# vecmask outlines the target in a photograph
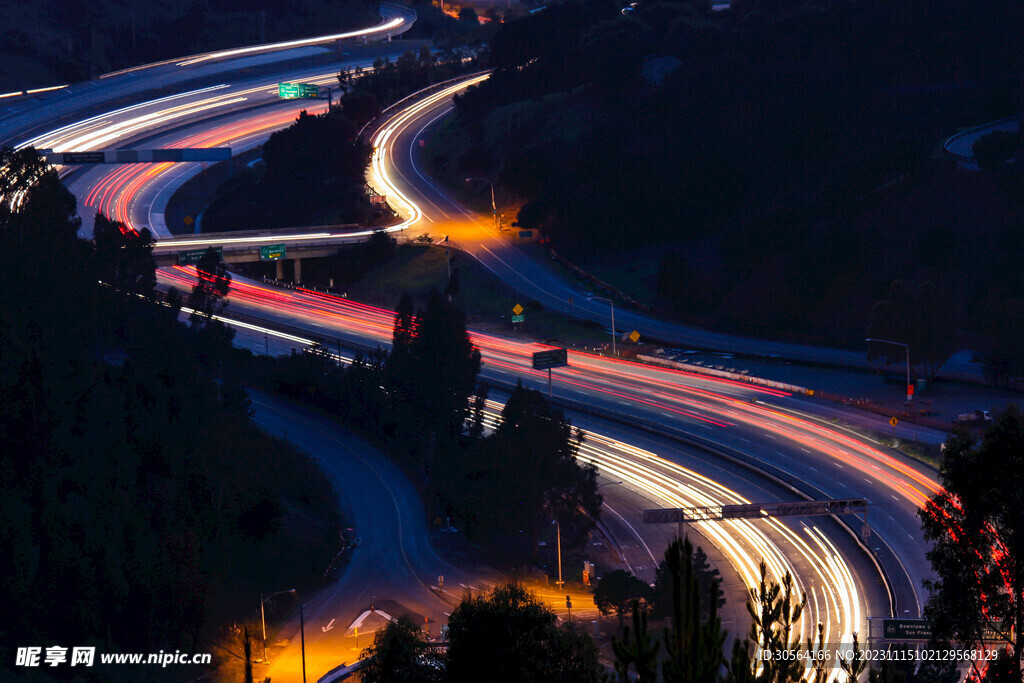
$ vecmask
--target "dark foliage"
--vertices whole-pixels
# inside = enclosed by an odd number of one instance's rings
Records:
[[[363,663],[359,671],[359,679],[364,683],[427,683],[444,680],[442,660],[430,650],[418,626],[410,617],[403,615],[375,634],[373,645],[361,653]]]
[[[717,587],[714,601],[720,610],[725,604],[724,592],[720,589],[721,577],[719,571],[711,567],[705,553],[701,547],[697,545],[692,555],[693,569],[697,578],[699,586],[698,594],[701,598],[701,618],[706,619],[710,617],[711,600],[705,600],[704,597],[710,595],[713,586]],[[655,582],[650,600],[653,604],[652,615],[655,619],[670,616],[672,608],[673,575],[668,566],[666,560],[662,560],[656,569]]]
[[[613,613],[619,616],[621,622],[625,614],[630,611],[634,603],[641,600],[645,603],[650,601],[651,587],[625,570],[614,570],[603,575],[594,591],[594,601],[601,613],[607,615]]]
[[[601,673],[596,646],[588,636],[569,627],[558,627],[555,615],[542,603],[517,584],[507,584],[496,587],[489,595],[465,600],[453,611],[449,620],[450,647],[448,655],[446,680],[456,683],[480,680],[482,671],[492,683],[510,683],[524,681],[557,681],[589,683]]]
[[[339,113],[313,115],[303,111],[292,126],[274,133],[263,146],[264,173],[261,177],[251,169],[223,184],[204,216],[204,229],[211,231],[253,229],[307,225],[317,222],[355,223],[364,221],[372,212],[364,195],[364,175],[370,160],[371,150],[369,145],[356,136],[357,128],[353,121]]]
[[[940,479],[945,491],[934,496],[920,513],[926,538],[935,544],[928,555],[937,578],[928,585],[932,594],[924,612],[933,622],[935,635],[940,641],[960,643],[964,647],[982,644],[983,629],[989,629],[1001,635],[995,642],[1013,652],[996,668],[1010,673],[1008,680],[1020,680],[1024,605],[1021,601],[1022,580],[1020,568],[1024,551],[1024,461],[1024,419],[1019,410],[1012,406],[996,417],[980,439],[965,433],[956,435],[947,441]]]
[[[122,233],[117,224],[100,217],[94,244],[76,237],[75,201],[51,171],[45,171],[16,210],[0,214],[0,249],[21,255],[10,263],[8,291],[0,310],[0,551],[6,559],[0,570],[0,632],[5,666],[14,661],[10,648],[22,643],[99,644],[113,651],[193,650],[225,620],[251,614],[253,596],[266,586],[289,580],[306,587],[316,584],[334,553],[339,523],[336,500],[328,483],[309,459],[250,426],[248,402],[233,379],[216,373],[216,365],[196,360],[196,351],[210,346],[177,321],[177,308],[158,306],[129,292],[153,299],[153,274],[147,236]],[[266,558],[288,557],[288,566]]]
[[[1024,290],[991,280],[1001,269],[992,242],[1007,226],[1020,224],[1024,165],[1009,163],[986,179],[934,158],[935,145],[959,127],[1017,113],[1024,105],[1024,58],[1013,48],[1024,25],[1024,7],[1008,0],[984,8],[968,0],[953,0],[921,21],[914,2],[871,0],[855,4],[735,2],[727,11],[710,11],[706,2],[642,2],[625,17],[611,4],[561,2],[501,28],[490,45],[494,76],[456,99],[459,117],[447,130],[449,143],[431,161],[434,172],[456,187],[467,173],[490,175],[520,205],[519,226],[542,230],[559,252],[579,261],[650,245],[674,246],[660,266],[657,303],[704,324],[807,341],[859,346],[873,306],[897,277],[911,283],[930,279],[946,295],[955,325],[988,336],[972,300],[1020,298]],[[940,268],[927,250],[917,259],[917,245],[944,226],[958,233],[959,255]],[[953,45],[953,36],[980,47],[966,56]],[[1002,136],[996,162],[1008,158],[1010,137]],[[1003,201],[989,202],[996,190]]]

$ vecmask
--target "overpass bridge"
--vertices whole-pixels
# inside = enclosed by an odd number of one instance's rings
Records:
[[[315,258],[331,256],[337,253],[339,248],[365,241],[376,231],[388,229],[384,227],[363,228],[358,224],[338,224],[319,227],[303,227],[274,230],[272,234],[264,230],[223,232],[181,236],[162,239],[154,244],[153,255],[158,267],[196,264],[208,247],[218,249],[223,261],[230,263],[244,263],[266,261],[276,261],[278,279],[283,279],[283,260],[294,261],[296,283],[301,281],[301,262],[303,258]]]

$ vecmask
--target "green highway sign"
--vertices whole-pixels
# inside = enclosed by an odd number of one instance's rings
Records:
[[[554,349],[546,351],[534,352],[532,359],[534,369],[549,369],[568,365],[567,356],[567,349]]]
[[[282,243],[273,245],[263,246],[260,247],[260,260],[278,260],[286,257],[286,245]]]
[[[931,639],[933,632],[931,622],[923,619],[883,619],[883,633],[882,638],[888,640],[897,640],[912,641],[917,640],[926,641]],[[981,635],[982,642],[996,642],[1001,640],[1005,637],[991,627],[983,627]]]
[[[199,250],[179,251],[178,254],[178,265],[192,265],[198,263],[203,257],[207,250],[205,249],[197,249]],[[221,259],[223,258],[222,247],[219,246],[214,248],[217,254]]]
[[[523,323],[524,321],[525,316],[521,314],[517,315],[513,314],[511,320],[512,323]]]
[[[278,83],[278,96],[285,99],[306,98],[319,98],[319,87],[314,84],[292,83]]]

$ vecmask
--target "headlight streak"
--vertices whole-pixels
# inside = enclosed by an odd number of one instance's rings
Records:
[[[798,589],[814,596],[796,634],[802,643],[815,635],[813,625],[819,621],[826,624],[826,642],[846,642],[852,632],[863,632],[862,601],[858,585],[837,549],[818,527],[801,524],[802,534],[778,519],[701,522],[692,525],[727,556],[748,588],[758,585],[757,561],[763,557],[776,581],[788,570],[793,574]],[[642,449],[589,431],[579,457],[597,464],[604,475],[620,479],[661,506],[679,507],[747,503],[751,501],[713,480]],[[280,291],[243,280],[237,280],[229,297],[235,302],[270,309],[278,315],[324,322],[387,344],[392,331],[393,312],[306,290]],[[494,348],[502,358],[496,362],[525,374],[526,367],[512,363],[512,349],[519,349],[523,364],[531,347],[518,344],[476,333],[472,340],[484,353],[487,366],[495,366]],[[161,270],[161,279],[174,281],[179,286],[190,286],[194,279],[194,268]],[[497,407],[491,406],[490,425],[497,419]],[[793,562],[798,559],[804,569],[798,572]]]
[[[29,146],[33,146],[40,149],[54,146],[50,138],[58,138],[67,135],[76,130],[88,130],[110,118],[122,115],[155,105],[161,105],[175,100],[211,92],[229,87],[228,83],[172,95],[132,105],[70,124],[33,138],[26,142],[17,146],[18,149]]]
[[[825,643],[832,642],[833,633],[839,633],[841,641],[848,641],[852,632],[862,630],[859,592],[850,572],[838,552],[817,528],[801,523],[807,539],[777,519],[770,518],[762,520],[731,520],[720,522],[699,522],[691,525],[723,552],[740,575],[748,591],[759,584],[758,561],[763,558],[768,566],[770,575],[778,582],[787,570],[794,577],[797,589],[813,596],[795,634],[801,643],[814,636],[814,624],[820,622],[825,625]],[[578,459],[597,465],[603,476],[623,480],[626,485],[642,493],[656,504],[668,507],[682,507],[749,503],[749,500],[710,478],[637,447],[588,430]],[[485,424],[493,430],[500,418],[501,404],[488,400],[485,412]],[[789,557],[801,557],[811,569],[808,573],[798,572]],[[818,590],[826,597],[822,603],[818,601]]]
[[[622,370],[631,366],[620,360],[574,352],[570,353],[570,368],[555,374],[556,383],[666,410],[716,429],[727,429],[741,424],[785,438],[860,469],[919,505],[928,497],[923,491],[939,490],[935,481],[868,445],[809,421],[736,396],[753,393],[782,397],[789,392],[677,371],[644,367],[644,376],[629,375]],[[861,601],[850,571],[818,527],[805,527],[805,534],[796,534],[776,519],[756,524],[792,546],[787,556],[804,558],[815,570],[810,585],[829,634],[862,630],[860,620]],[[394,313],[301,289],[287,294],[239,281],[233,284],[232,300],[256,307],[267,307],[268,292],[272,292],[272,310],[279,315],[317,321],[389,344]],[[393,231],[418,223],[423,213],[388,177],[385,161],[391,140],[411,118],[453,92],[485,79],[485,75],[434,94],[388,121],[375,137],[369,181],[388,197],[404,219]],[[749,557],[750,552],[762,553],[776,579],[790,566],[780,550],[751,530],[752,521],[732,521],[718,524],[702,523],[694,525],[730,554],[747,586],[756,580],[756,566]],[[529,352],[549,347],[540,344],[527,345],[473,332],[472,340],[484,353],[486,365],[539,379],[544,375],[529,368]],[[653,480],[663,500],[691,501],[718,500],[693,483],[679,484],[673,474],[663,483],[649,473],[641,473],[605,454],[597,456],[606,462],[603,468],[625,479]],[[79,130],[68,135],[102,136],[101,122],[93,121],[87,131]],[[169,277],[161,270],[161,279],[178,280],[189,287],[194,279],[182,273]],[[744,552],[748,553],[748,560],[735,560]],[[805,577],[798,577],[801,586],[807,585]],[[264,239],[278,241],[280,236],[268,236]],[[217,97],[231,99],[232,93]]]
[[[133,220],[131,207],[139,191],[148,183],[154,181],[161,175],[183,164],[163,163],[146,164],[128,164],[118,167],[99,180],[85,198],[84,203],[111,218],[122,222],[131,227],[139,229]],[[268,112],[250,119],[243,124],[229,123],[207,131],[167,143],[163,147],[216,147],[255,134],[289,125],[298,114],[298,110]],[[210,240],[195,240],[180,243],[175,246],[209,245]],[[266,238],[249,238],[255,241],[278,240],[275,236]]]
[[[400,230],[414,225],[419,222],[423,215],[419,207],[397,188],[388,175],[384,164],[388,150],[388,143],[391,137],[403,129],[407,122],[422,111],[449,97],[454,93],[487,79],[489,74],[461,82],[432,94],[421,101],[405,109],[384,124],[371,140],[374,149],[371,161],[371,167],[368,182],[381,194],[386,196],[390,204],[393,199],[398,201],[391,207],[404,218],[403,223],[390,227],[389,231]]]
[[[371,35],[375,33],[384,33],[403,24],[405,18],[398,17],[387,22],[373,27],[350,32],[282,42],[270,44],[225,50],[198,55],[186,60],[176,62],[176,66],[182,67],[209,60],[292,48],[313,45],[326,42],[332,42],[349,38]]]

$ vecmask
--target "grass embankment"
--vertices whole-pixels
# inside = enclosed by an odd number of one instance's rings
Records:
[[[594,348],[611,342],[609,336],[600,325],[587,321],[570,321],[564,314],[547,310],[539,303],[517,294],[476,262],[471,261],[455,250],[451,250],[451,267],[458,270],[459,288],[452,301],[466,312],[468,325],[474,329],[524,337],[570,346]],[[393,258],[368,270],[354,283],[342,284],[348,275],[349,261],[342,257],[303,262],[303,283],[318,287],[327,287],[333,277],[335,283],[334,290],[352,299],[391,310],[395,309],[403,292],[407,292],[416,300],[434,288],[444,291],[448,281],[448,267],[444,248],[429,245],[407,244],[399,247]],[[525,322],[513,328],[511,322],[512,309],[518,302],[524,309]],[[248,264],[247,272],[273,276],[273,265]]]

